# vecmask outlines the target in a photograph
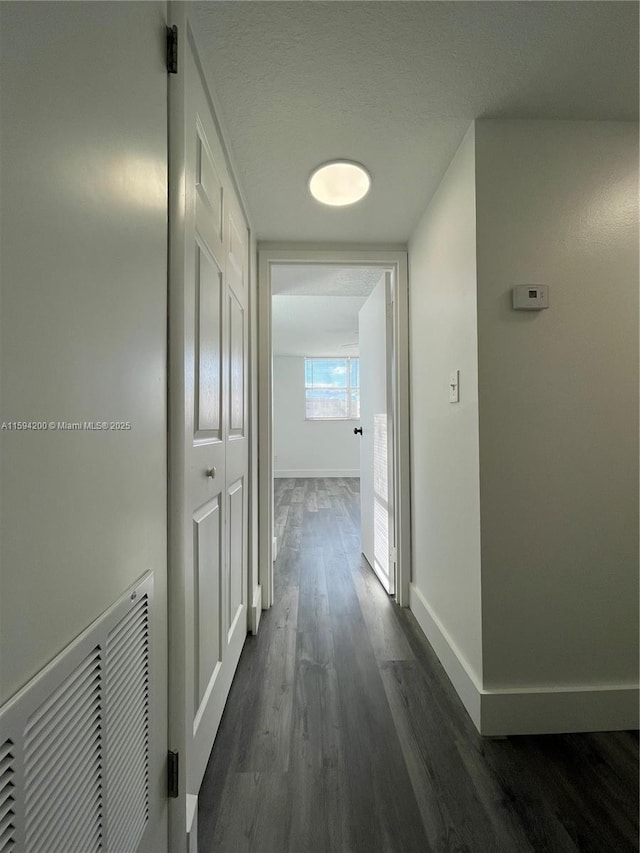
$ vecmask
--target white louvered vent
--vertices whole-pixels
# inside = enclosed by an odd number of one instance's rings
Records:
[[[57,851],[90,853],[101,849],[103,832],[103,806],[101,666],[101,651],[96,647],[31,716],[24,732],[26,849],[31,853],[49,853]]]
[[[149,606],[146,594],[109,634],[106,647],[107,746],[106,753],[108,836],[108,848],[113,851],[132,851],[136,849],[148,821],[149,812]]]
[[[0,853],[132,853],[148,844],[147,831],[157,802],[150,800],[152,709],[150,705],[153,596],[153,572],[149,572],[70,644],[0,709]]]
[[[15,781],[13,741],[7,739],[0,747],[0,853],[13,853],[16,849]]]

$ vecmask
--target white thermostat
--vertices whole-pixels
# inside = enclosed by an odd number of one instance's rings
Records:
[[[549,307],[549,287],[546,285],[519,285],[512,288],[512,301],[513,309],[518,310],[540,310]]]

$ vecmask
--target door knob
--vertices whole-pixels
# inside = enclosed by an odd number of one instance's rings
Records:
[[[358,434],[362,435],[363,433],[363,431],[362,427],[355,427],[353,430],[354,434]]]
[[[217,467],[213,466],[211,468],[206,470],[206,476],[212,479],[215,478],[216,474],[216,468]]]

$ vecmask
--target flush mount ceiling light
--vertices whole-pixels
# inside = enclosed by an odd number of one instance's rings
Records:
[[[353,204],[363,198],[369,190],[371,183],[370,176],[364,167],[358,163],[344,160],[336,160],[322,165],[315,169],[309,180],[309,189],[314,198],[324,204],[332,206],[345,206]]]

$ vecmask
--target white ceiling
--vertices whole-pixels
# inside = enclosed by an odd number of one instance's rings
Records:
[[[351,266],[290,264],[272,266],[272,348],[275,356],[358,356],[358,312],[382,275],[380,268]]]
[[[342,297],[351,296],[367,297],[382,277],[382,269],[374,267],[350,266],[331,264],[292,264],[272,264],[271,281],[273,294],[286,295],[338,296]]]
[[[484,117],[636,120],[638,115],[638,4],[633,2],[482,2],[382,2],[365,0],[329,2],[271,2],[195,2],[193,22],[198,45],[257,237],[263,240],[311,241],[406,242],[472,119]],[[336,156],[363,162],[373,175],[371,195],[351,208],[329,209],[314,203],[307,191],[307,178],[315,166]]]
[[[358,313],[364,302],[366,297],[281,296],[275,295],[272,301],[272,334],[273,354],[277,356],[358,356]]]

